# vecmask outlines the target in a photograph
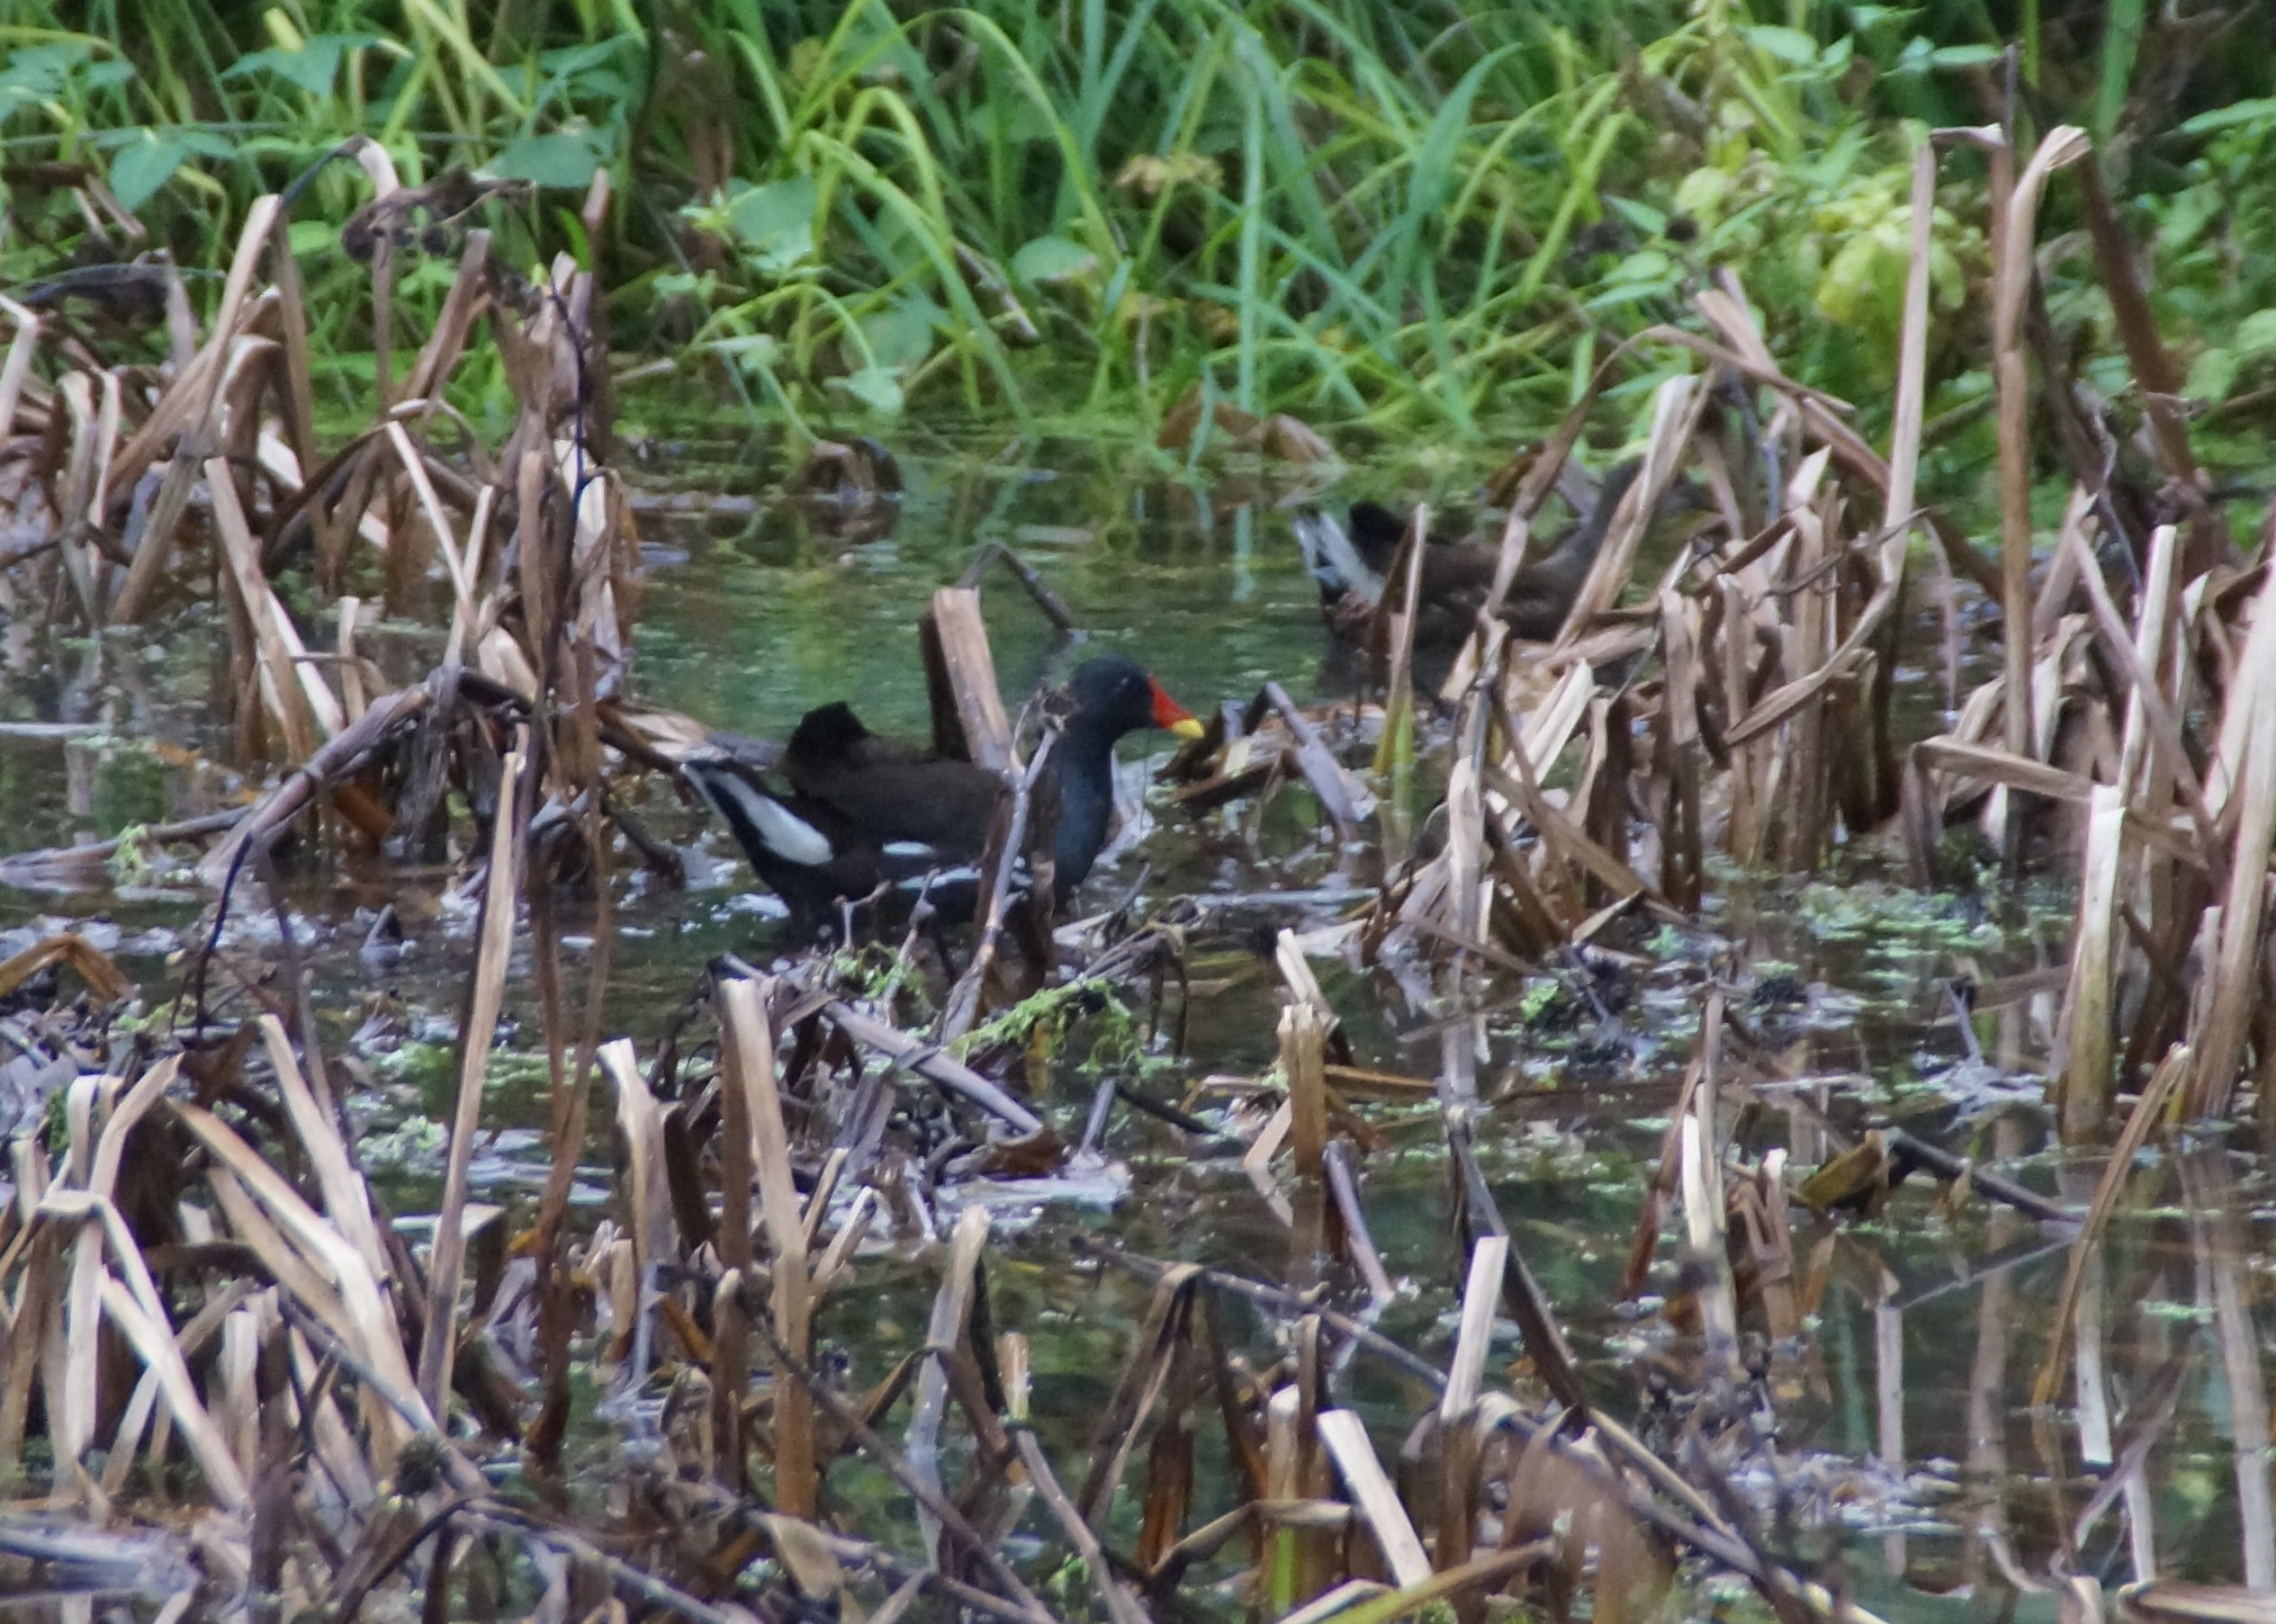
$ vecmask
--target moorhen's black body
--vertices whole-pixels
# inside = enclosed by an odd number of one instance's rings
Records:
[[[1363,633],[1381,595],[1408,521],[1377,503],[1363,501],[1352,506],[1345,527],[1320,511],[1300,514],[1293,527],[1334,625],[1343,632]],[[1519,570],[1506,595],[1500,615],[1516,638],[1543,642],[1556,638],[1606,538],[1614,515],[1642,469],[1641,461],[1629,461],[1606,472],[1589,512],[1545,555]],[[1468,635],[1491,587],[1498,558],[1498,544],[1444,542],[1428,538],[1423,553],[1415,637],[1418,649],[1448,649]]]
[[[1004,779],[985,767],[895,743],[871,733],[841,701],[806,713],[774,767],[787,789],[743,761],[724,756],[692,758],[681,768],[729,829],[760,877],[790,908],[795,928],[814,935],[836,920],[841,902],[859,904],[883,893],[913,903],[921,894],[947,924],[970,917],[980,892],[978,866],[998,811],[1013,792]],[[1068,682],[1069,710],[1031,794],[1030,827],[1056,827],[1051,850],[1054,902],[1070,898],[1104,847],[1112,811],[1114,746],[1124,734],[1153,726],[1195,737],[1201,727],[1141,667],[1123,656],[1107,653],[1077,667]]]

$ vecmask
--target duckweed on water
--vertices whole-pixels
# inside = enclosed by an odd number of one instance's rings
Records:
[[[1954,893],[1923,892],[1863,879],[1842,883],[1822,882],[1804,885],[1787,899],[1809,932],[1820,940],[1833,942],[1903,942],[1942,950],[1989,951],[2000,947],[2006,939],[2004,931],[1986,915],[1981,899]]]
[[[419,1114],[405,1115],[391,1127],[366,1133],[358,1141],[358,1153],[366,1166],[376,1171],[430,1171],[447,1147],[447,1133],[441,1124]]]

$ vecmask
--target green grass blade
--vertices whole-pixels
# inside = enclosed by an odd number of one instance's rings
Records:
[[[1591,98],[1596,130],[1579,166],[1574,173],[1545,233],[1519,281],[1517,301],[1521,307],[1531,303],[1539,294],[1558,258],[1564,253],[1581,207],[1596,196],[1599,175],[1615,143],[1628,123],[1628,115],[1609,113],[1608,104],[1617,83],[1607,85],[1602,96]],[[1579,127],[1588,127],[1590,119],[1583,118]]]
[[[2099,142],[2107,142],[2115,131],[2124,109],[2143,35],[2146,18],[2145,0],[2107,0],[2103,36],[2100,56],[2100,76],[2093,126]]]
[[[1253,75],[1246,85],[1244,148],[1243,202],[1239,244],[1237,302],[1238,329],[1236,404],[1246,412],[1256,409],[1256,329],[1258,319],[1258,283],[1264,216],[1264,95]]]

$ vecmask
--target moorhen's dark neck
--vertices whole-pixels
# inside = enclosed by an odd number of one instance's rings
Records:
[[[1084,879],[1104,845],[1113,805],[1114,747],[1125,731],[1104,718],[1079,710],[1070,717],[1053,748],[1047,769],[1055,781],[1058,804],[1058,821],[1054,849],[1054,887],[1059,897],[1066,898]]]

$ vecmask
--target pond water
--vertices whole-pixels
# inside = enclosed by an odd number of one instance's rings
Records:
[[[1795,1253],[1822,1290],[1804,1337],[1768,1355],[1761,1380],[1795,1525],[1766,1528],[1767,1542],[1886,1618],[2055,1618],[2047,1576],[2058,1566],[2117,1584],[2142,1572],[2276,1585],[2276,1536],[2269,1530],[2272,1197],[2263,1162],[2217,1135],[2145,1163],[2087,1276],[2092,1378],[2108,1389],[2107,1412],[2028,1407],[2068,1260],[2067,1232],[1972,1200],[1948,1213],[1918,1178],[1873,1223],[1796,1220]],[[1489,975],[1464,1009],[1416,1008],[1389,976],[1319,966],[1362,1065],[1430,1079],[1455,1034],[1489,1099],[1479,1144],[1498,1203],[1608,1411],[1648,1431],[1661,1422],[1676,1337],[1651,1310],[1614,1297],[1712,971],[1724,975],[1795,1087],[1725,1112],[1748,1155],[1783,1146],[1804,1170],[1824,1153],[1816,1113],[1849,1130],[1887,1119],[2082,1209],[2100,1167],[2055,1147],[2047,1114],[2008,1073],[2040,1069],[2071,916],[2059,886],[1925,896],[1862,859],[1810,882],[1721,873],[1698,929],[1624,941],[1641,964],[1609,1018],[1546,1018],[1567,992]],[[889,534],[859,542],[774,490],[773,456],[677,444],[649,447],[641,525],[651,559],[632,685],[638,698],[747,735],[780,736],[809,705],[845,696],[878,731],[922,734],[928,717],[913,624],[929,596],[991,541],[1019,549],[1102,644],[1131,652],[1196,713],[1278,678],[1301,699],[1330,682],[1315,595],[1270,492],[1209,487],[1090,441],[969,438],[902,453],[906,491]],[[1151,1288],[1095,1261],[1095,1243],[1300,1285],[1323,1278],[1222,1146],[1126,1113],[1106,1140],[1131,1177],[1119,1201],[1012,1207],[990,1279],[998,1324],[1034,1339],[1038,1413],[1048,1436],[1078,1449],[1129,1350]],[[0,707],[0,854],[202,812],[233,788],[211,711],[209,630],[193,612],[158,639],[10,642]],[[446,901],[446,875],[364,872],[293,891],[294,929],[327,991],[328,1040],[366,1062],[366,1148],[400,1214],[430,1211],[471,917]],[[694,858],[688,891],[636,881],[624,897],[604,1024],[650,1051],[716,952],[769,953],[772,923],[725,838],[655,786],[639,809]],[[1369,1225],[1402,1293],[1376,1317],[1384,1333],[1443,1364],[1455,1268],[1444,1154],[1435,1108],[1377,1108],[1363,1191]],[[1321,907],[1234,909],[1194,940],[1188,1050],[1147,1060],[1142,1086],[1165,1100],[1272,1063],[1276,1001],[1264,927],[1327,919]],[[1198,825],[1167,814],[1090,888],[1115,897],[1150,864],[1149,894],[1334,886],[1348,869],[1291,794],[1253,829],[1240,808]],[[12,951],[54,920],[107,921],[125,965],[155,994],[203,898],[157,877],[122,875],[110,890],[0,893],[0,943]],[[535,1020],[526,1004],[508,1008],[490,1140],[477,1166],[488,1199],[529,1202],[548,1162]],[[885,1259],[822,1327],[865,1382],[922,1339],[934,1261]],[[1007,703],[1063,668],[1047,624],[1006,573],[984,588]],[[1388,1452],[1429,1395],[1363,1353],[1341,1368]],[[2127,1470],[2122,1502],[2074,1543],[2069,1528],[2115,1458]],[[1095,1080],[1063,1063],[1050,1108],[1077,1133]],[[358,954],[377,909],[392,903],[409,940],[384,962]],[[596,1132],[580,1201],[594,1212],[611,1186],[606,1128]],[[1968,1045],[1946,988],[1961,976],[1984,987]],[[375,640],[393,668],[424,670],[422,633]]]

